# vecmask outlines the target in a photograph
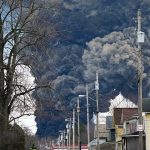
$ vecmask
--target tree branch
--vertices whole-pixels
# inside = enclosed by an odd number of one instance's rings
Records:
[[[16,121],[15,120],[20,118],[24,116],[30,116],[35,114],[29,113],[25,114],[22,114],[16,117],[11,117],[9,121],[10,124],[12,121]]]
[[[51,86],[49,85],[40,85],[42,86],[37,86],[33,88],[29,89],[27,89],[23,92],[21,92],[17,94],[14,95],[10,102],[8,106],[9,110],[10,110],[13,104],[17,97],[24,95],[27,93],[31,92],[35,90],[37,90],[41,88],[50,88],[51,90]],[[21,86],[23,85],[19,85],[17,86]],[[16,86],[18,85],[13,85]]]

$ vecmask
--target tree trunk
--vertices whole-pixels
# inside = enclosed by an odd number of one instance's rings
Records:
[[[0,150],[6,150],[6,146],[8,141],[7,137],[8,127],[8,118],[9,120],[8,116],[9,116],[7,112],[7,109],[2,107],[1,106],[2,109],[0,111],[1,116],[0,119]]]

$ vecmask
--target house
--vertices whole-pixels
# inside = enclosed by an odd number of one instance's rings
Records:
[[[114,108],[113,113],[113,126],[115,130],[115,135],[116,149],[118,150],[122,150],[122,137],[124,134],[124,130],[123,126],[124,122],[128,120],[131,116],[138,114],[138,108]]]
[[[143,101],[142,106],[143,104],[142,110],[143,108],[143,111],[145,114],[143,118],[144,122],[144,127],[146,138],[146,150],[149,150],[150,148],[150,141],[149,143],[150,139],[150,98],[144,98]]]
[[[139,134],[137,126],[138,128],[138,117],[139,119],[138,115],[134,115],[124,122],[124,135],[122,135],[122,144],[123,142],[122,146],[123,150],[129,150],[138,149],[139,145]],[[145,150],[145,134],[143,130],[143,150]]]
[[[108,137],[108,130],[106,130],[106,124],[99,124],[98,127],[98,134],[100,143],[103,143],[107,141]],[[94,139],[95,138],[96,140],[97,136],[97,129],[95,125]]]
[[[106,119],[107,113],[100,113],[98,114],[99,122],[98,126],[98,130],[97,132],[97,128],[96,119],[95,122],[94,137],[94,141],[93,139],[90,143],[90,148],[92,149],[96,149],[97,143],[97,134],[98,132],[99,141],[98,140],[99,145],[103,144],[103,143],[107,142],[108,138],[108,132],[109,132],[106,128]]]
[[[122,136],[122,149],[125,150],[129,150],[138,149],[139,141],[139,135],[138,122],[138,118],[139,120],[138,114],[132,116],[126,120],[125,119],[124,126],[124,134]],[[150,137],[150,98],[143,98],[142,104],[143,106],[142,105],[143,115],[143,128],[142,126],[143,134],[143,150],[149,150],[150,148],[150,141],[149,143]]]
[[[105,139],[103,140],[107,141],[108,135],[108,131],[106,129],[106,124],[99,124],[98,127],[99,138],[101,139]],[[96,138],[96,133],[97,131],[95,129],[95,136]]]
[[[113,116],[106,116],[106,129],[108,132],[108,139],[106,139],[110,142],[116,141],[115,140],[115,128],[113,126]]]

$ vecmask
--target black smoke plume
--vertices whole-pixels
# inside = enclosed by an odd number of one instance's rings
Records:
[[[140,0],[131,0],[129,1],[123,0],[57,0],[48,0],[41,4],[47,8],[39,15],[38,21],[44,24],[41,28],[54,29],[56,34],[53,38],[45,38],[40,46],[25,52],[27,53],[31,53],[39,59],[31,58],[33,59],[28,60],[33,69],[37,84],[48,83],[52,83],[53,87],[53,90],[43,89],[36,91],[33,95],[37,102],[37,109],[35,113],[38,128],[37,135],[42,136],[58,136],[58,131],[64,128],[65,118],[71,115],[73,107],[75,107],[77,95],[85,93],[85,83],[89,83],[91,94],[94,98],[95,92],[93,89],[93,83],[95,80],[95,72],[98,67],[100,82],[100,110],[107,111],[110,98],[114,98],[120,91],[124,97],[129,98],[136,103],[137,99],[137,48],[136,41],[137,11],[141,4],[142,14],[145,18],[142,22],[142,26],[143,30],[146,34],[145,43],[142,50],[143,55],[144,79],[143,88],[145,97],[149,95],[149,86],[150,82],[149,77],[149,58],[150,54],[149,49],[149,41],[150,35],[149,24],[150,20],[149,16],[150,12],[149,8],[150,4],[149,0],[140,3]],[[86,120],[85,113],[84,110],[82,116],[83,122]],[[82,106],[85,107],[85,102],[82,100]]]

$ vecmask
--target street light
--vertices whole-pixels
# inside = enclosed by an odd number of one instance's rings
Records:
[[[99,92],[98,94],[99,90],[99,86],[98,75],[98,71],[96,71],[96,79],[95,83],[96,97],[96,106],[97,104],[96,111],[97,111],[96,118],[97,118],[96,121],[97,137],[97,145],[96,149],[99,150],[100,150],[99,141],[99,132],[98,128],[99,124],[99,120],[98,116],[99,112]],[[86,92],[87,106],[87,124],[88,138],[88,145],[90,141],[89,130],[89,108],[88,97],[89,99],[88,92],[88,87],[86,84]],[[78,107],[79,105],[79,98],[78,99],[78,103],[77,101],[78,105],[77,108],[79,108],[79,113],[80,111],[80,108]],[[79,128],[80,128],[78,124],[78,135],[80,135],[79,130]],[[79,95],[79,97],[84,97],[86,96],[84,95]],[[79,119],[79,114],[78,112],[78,121]],[[93,100],[92,97],[91,99]],[[77,122],[79,123],[79,121]]]
[[[80,111],[79,98],[81,98],[85,96],[86,95],[78,95],[77,102],[77,110],[78,124],[78,150],[81,150],[81,146],[80,133]]]
[[[97,102],[97,101],[93,99],[93,98],[88,95],[88,86],[86,83],[86,95],[79,95],[80,98],[85,97],[86,97],[87,107],[87,137],[88,149],[90,149],[89,142],[90,144],[90,133],[89,120],[89,99],[93,101]],[[98,105],[98,104],[97,103],[97,105]],[[98,110],[97,111],[98,113]],[[98,140],[97,139],[97,141],[98,141]]]
[[[86,96],[87,108],[87,137],[88,149],[89,149],[90,138],[89,127],[89,107],[88,94],[88,85],[86,83],[86,95],[79,95],[80,99],[81,98]]]

